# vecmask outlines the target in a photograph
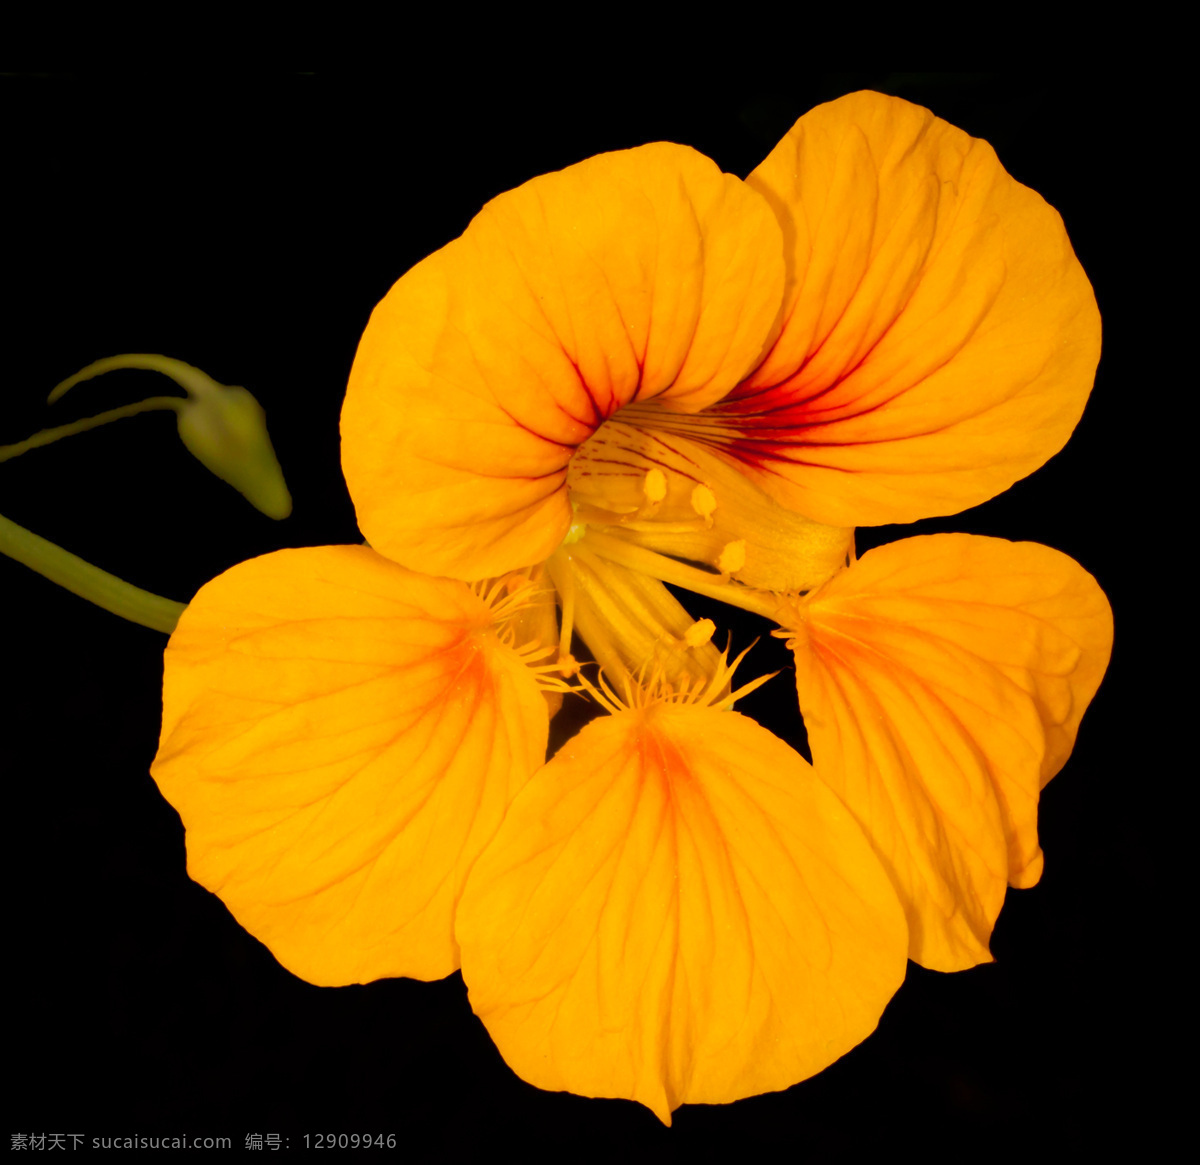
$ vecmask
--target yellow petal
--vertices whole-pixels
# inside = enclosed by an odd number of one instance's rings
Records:
[[[594,720],[528,783],[470,877],[459,908],[458,929],[470,999],[510,1066],[540,1088],[639,1100],[669,1124],[671,1110],[685,1102],[716,1103],[786,1087],[822,1069],[869,1035],[905,972],[906,929],[896,894],[853,818],[794,751],[748,718],[695,705],[663,703]]]
[[[760,359],[776,330],[784,278],[782,232],[766,201],[692,149],[663,143],[596,157],[528,183],[489,202],[462,236],[406,273],[374,311],[355,358],[342,418],[343,466],[364,535],[381,553],[412,567],[471,579],[495,574],[546,559],[570,527],[565,471],[572,451],[623,403],[665,395],[683,409],[697,409],[724,396]]]
[[[185,823],[190,875],[222,898],[236,918],[292,972],[319,985],[336,985],[401,975],[431,980],[449,974],[459,965],[451,918],[465,876],[517,790],[545,758],[547,708],[530,671],[496,635],[489,606],[463,583],[415,575],[361,546],[281,551],[238,565],[203,587],[185,611],[165,653],[163,734],[152,774]]]
[[[1100,319],[1091,289],[1054,208],[1006,174],[991,147],[905,101],[864,91],[815,108],[800,120],[747,182],[770,200],[784,226],[789,266],[784,329],[766,361],[714,415],[737,435],[721,437],[718,446],[752,468],[765,488],[784,504],[823,524],[851,526],[901,522],[959,511],[988,499],[1038,467],[1066,443],[1090,392],[1100,349]]]
[[[988,941],[1008,884],[1029,887],[1039,878],[1043,861],[1037,838],[1038,791],[1061,767],[1072,749],[1079,722],[1106,669],[1112,642],[1111,610],[1096,581],[1070,558],[1045,546],[963,535],[911,538],[873,550],[822,589],[801,612],[795,640],[797,688],[817,772],[857,815],[891,873],[908,910],[913,959],[932,969],[955,970],[989,960]]]

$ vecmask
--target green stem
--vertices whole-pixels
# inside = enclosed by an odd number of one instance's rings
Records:
[[[148,353],[128,353],[96,361],[59,383],[49,394],[48,403],[53,404],[76,384],[92,379],[109,371],[121,369],[147,369],[157,371],[169,377],[186,390],[191,398],[219,391],[221,386],[200,369],[174,358]]]
[[[0,552],[14,559],[75,594],[127,620],[170,634],[174,629],[186,605],[138,588],[95,566],[0,515]]]
[[[33,449],[50,444],[62,438],[92,429],[119,419],[154,410],[173,410],[178,412],[185,402],[181,397],[153,397],[137,403],[113,409],[89,418],[82,419],[76,422],[43,430],[18,443],[0,446],[0,462],[6,461]]]

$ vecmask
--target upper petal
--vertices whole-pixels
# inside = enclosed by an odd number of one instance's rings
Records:
[[[358,347],[342,417],[343,466],[364,534],[380,552],[404,564],[458,577],[477,578],[544,560],[561,541],[571,521],[565,490],[566,467],[574,448],[623,403],[665,395],[683,409],[698,409],[724,396],[759,361],[777,329],[784,276],[782,230],[765,200],[694,150],[661,143],[597,157],[529,182],[489,202],[462,236],[409,271],[377,307]]]
[[[1090,392],[1100,349],[1100,318],[1090,286],[1054,209],[1007,174],[990,146],[903,100],[863,91],[818,107],[802,117],[747,182],[768,197],[783,225],[789,266],[782,332],[764,363],[716,412],[739,432],[720,446],[755,469],[764,487],[791,507],[822,523],[846,526],[906,522],[979,504],[1037,468],[1066,443]]]
[[[593,720],[526,786],[469,879],[457,918],[469,998],[511,1067],[538,1087],[639,1100],[665,1120],[681,1102],[715,1103],[785,1087],[821,1070],[869,1035],[904,974],[907,940],[902,911],[886,876],[851,815],[790,747],[744,716],[692,705],[660,704]]]
[[[933,969],[954,970],[989,960],[988,941],[1008,884],[1027,886],[1037,882],[1043,864],[1036,831],[1038,791],[1068,758],[1083,712],[1100,684],[1112,646],[1110,605],[1094,579],[1070,558],[1045,546],[963,535],[911,538],[873,550],[831,582],[803,609],[795,639],[797,687],[817,771],[860,819],[894,879],[908,910],[913,959]]]
[[[186,609],[165,653],[163,734],[152,774],[185,823],[190,875],[221,897],[240,923],[269,947],[284,966],[313,983],[335,985],[400,975],[429,979],[449,975],[459,964],[452,915],[465,876],[519,787],[544,760],[549,713],[530,671],[495,635],[488,606],[462,582],[417,576],[363,547],[344,546],[282,551],[238,565],[203,587]]]

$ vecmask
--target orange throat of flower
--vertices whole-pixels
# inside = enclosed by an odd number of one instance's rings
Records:
[[[671,413],[649,405],[619,411],[575,450],[568,467],[566,483],[574,519],[566,538],[545,565],[562,607],[559,653],[561,675],[575,674],[570,638],[577,631],[615,686],[635,681],[656,691],[693,692],[708,685],[721,669],[723,658],[711,641],[715,627],[711,620],[694,621],[664,584],[702,594],[780,622],[794,622],[796,597],[812,592],[843,568],[853,552],[853,530],[818,524],[781,506],[746,476],[745,468],[679,431],[686,421],[701,432],[705,416]]]

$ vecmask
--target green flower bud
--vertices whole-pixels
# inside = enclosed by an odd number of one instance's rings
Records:
[[[264,410],[245,387],[220,385],[200,369],[176,359],[155,354],[133,353],[98,360],[60,383],[48,397],[52,404],[74,385],[119,368],[144,368],[164,373],[187,391],[187,398],[156,398],[46,433],[51,439],[148,408],[173,408],[177,413],[179,434],[188,450],[210,471],[242,493],[259,511],[276,520],[289,516],[293,503],[268,434]]]
[[[239,491],[261,512],[274,519],[286,518],[292,510],[292,500],[267,431],[264,411],[252,394],[241,386],[223,386],[210,381],[211,389],[201,392],[190,391],[188,399],[178,411],[178,432],[188,450],[213,473]]]

